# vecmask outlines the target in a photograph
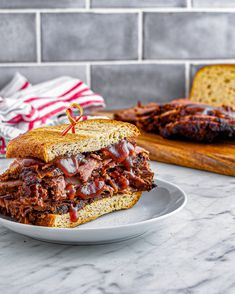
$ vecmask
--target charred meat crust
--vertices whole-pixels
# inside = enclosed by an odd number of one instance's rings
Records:
[[[159,134],[165,138],[182,138],[194,141],[205,142],[212,142],[219,139],[235,139],[235,112],[233,108],[227,106],[215,107],[198,103],[194,103],[185,99],[184,99],[165,104],[150,103],[146,105],[138,104],[136,107],[125,110],[114,115],[115,119],[134,123],[140,128],[147,132],[151,132]]]

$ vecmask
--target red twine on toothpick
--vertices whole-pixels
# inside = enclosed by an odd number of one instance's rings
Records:
[[[79,104],[75,103],[73,103],[66,111],[66,113],[71,124],[63,131],[61,135],[64,136],[71,130],[72,130],[72,133],[75,133],[75,126],[79,121],[81,118],[83,114],[83,109]],[[73,115],[73,111],[72,109],[73,107],[77,108],[79,110],[80,114],[78,117],[76,117]]]

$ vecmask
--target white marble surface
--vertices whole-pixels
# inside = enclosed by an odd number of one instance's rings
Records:
[[[188,196],[188,204],[182,211],[166,220],[153,231],[139,238],[115,244],[92,246],[72,246],[58,245],[41,242],[16,234],[0,226],[0,293],[22,294],[27,293],[48,293],[111,294],[165,293],[169,294],[180,293],[216,293],[231,294],[235,293],[235,178],[158,163],[154,163],[152,168],[157,169],[158,177],[172,182],[184,189]],[[4,167],[4,160],[0,160],[0,167]]]

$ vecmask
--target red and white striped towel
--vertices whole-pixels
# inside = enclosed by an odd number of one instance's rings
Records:
[[[7,141],[26,131],[45,124],[56,124],[57,116],[65,112],[65,111],[71,103],[79,103],[84,109],[91,108],[105,107],[104,99],[100,95],[96,94],[89,89],[87,85],[78,79],[65,76],[46,82],[41,83],[33,86],[25,77],[18,73],[16,73],[12,81],[3,88],[0,92],[0,154],[5,154],[6,141]]]

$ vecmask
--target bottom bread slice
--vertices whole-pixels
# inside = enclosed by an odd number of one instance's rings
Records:
[[[85,207],[77,212],[77,221],[73,223],[70,219],[70,215],[69,213],[61,215],[55,214],[50,214],[42,216],[36,220],[36,225],[51,227],[64,228],[72,228],[85,223],[96,219],[101,216],[117,210],[128,209],[134,206],[137,202],[141,196],[142,192],[131,192],[123,194],[118,194],[111,197],[103,198],[86,205]]]

